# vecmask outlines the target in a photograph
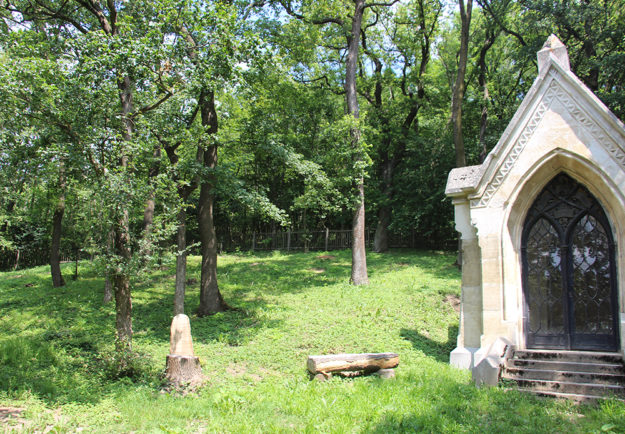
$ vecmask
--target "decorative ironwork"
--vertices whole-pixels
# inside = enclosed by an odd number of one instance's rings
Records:
[[[616,284],[615,279],[614,243],[607,218],[601,206],[589,191],[566,174],[562,173],[554,178],[539,195],[530,209],[525,221],[522,240],[523,284],[525,299],[525,326],[528,347],[597,350],[616,350],[618,341]]]

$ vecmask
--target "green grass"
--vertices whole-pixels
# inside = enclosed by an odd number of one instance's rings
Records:
[[[349,286],[350,251],[328,253],[335,258],[319,259],[319,253],[297,254],[226,255],[219,258],[220,289],[228,303],[237,309],[205,318],[190,315],[196,355],[201,359],[208,383],[198,391],[187,395],[163,393],[160,379],[168,350],[174,281],[173,264],[134,282],[134,349],[144,355],[137,363],[141,375],[134,379],[113,380],[113,343],[114,306],[101,304],[103,282],[88,263],[81,263],[80,279],[60,289],[52,289],[47,267],[0,274],[0,428],[19,427],[27,431],[71,432],[80,429],[87,431],[196,432],[416,432],[625,432],[625,404],[609,400],[594,406],[537,398],[498,388],[474,388],[469,373],[448,366],[448,353],[454,348],[459,318],[448,299],[459,294],[459,272],[452,266],[453,256],[439,253],[407,251],[368,255],[370,286]],[[322,382],[310,381],[304,366],[309,354],[387,351],[400,353],[400,365],[394,380],[363,377]],[[188,286],[186,311],[191,313],[198,307],[198,283]],[[24,409],[18,418],[3,419],[2,407]],[[199,259],[191,257],[189,278],[199,279]]]

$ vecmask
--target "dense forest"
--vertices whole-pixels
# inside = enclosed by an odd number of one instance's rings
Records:
[[[454,248],[453,210],[443,191],[451,168],[480,163],[497,141],[537,74],[535,55],[550,34],[556,34],[568,48],[573,70],[622,120],[625,116],[625,0],[369,0],[243,0],[4,0],[0,14],[0,267],[10,269],[49,262],[54,287],[65,283],[59,264],[62,257],[93,257],[107,277],[105,299],[116,299],[118,346],[131,348],[131,278],[170,257],[177,262],[175,313],[184,312],[186,254],[202,254],[200,317],[228,308],[218,291],[217,254],[219,248],[246,249],[253,233],[295,230],[305,240],[318,230],[352,230],[352,283],[367,284],[365,246],[384,253],[393,239],[411,239],[411,246]]]

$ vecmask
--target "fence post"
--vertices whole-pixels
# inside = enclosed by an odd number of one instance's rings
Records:
[[[253,253],[255,249],[256,239],[256,234],[254,230],[252,238],[252,245],[251,250]]]
[[[328,251],[329,235],[329,228],[326,227],[325,234],[325,251]]]

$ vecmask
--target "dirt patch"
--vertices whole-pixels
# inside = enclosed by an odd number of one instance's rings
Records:
[[[263,378],[260,375],[256,374],[250,374],[249,377],[252,381],[257,382],[255,383],[262,381]]]
[[[444,301],[452,306],[452,307],[456,312],[460,312],[461,302],[460,298],[457,295],[449,294],[445,296]]]
[[[240,365],[230,364],[227,368],[226,366],[226,371],[229,375],[237,377],[243,375],[247,373],[247,369],[245,365]]]
[[[321,256],[317,256],[316,259],[327,260],[331,260],[336,259],[336,256],[332,255],[319,255]]]
[[[15,276],[10,276],[5,279],[16,279],[24,277],[24,275],[13,275]]]
[[[255,267],[260,265],[263,264],[259,262],[255,262],[250,264],[251,267]]]
[[[410,266],[411,264],[405,262],[401,262],[396,264],[399,266],[402,267]]]
[[[11,418],[18,419],[25,410],[25,409],[13,407],[0,407],[0,422],[5,422],[9,419]]]
[[[308,270],[311,271],[314,273],[320,274],[325,272],[325,269],[319,268],[312,268]]]
[[[21,414],[26,410],[22,408],[10,407],[0,407],[0,428],[4,433],[13,432],[20,432],[24,431],[28,427],[29,422],[21,417]]]

